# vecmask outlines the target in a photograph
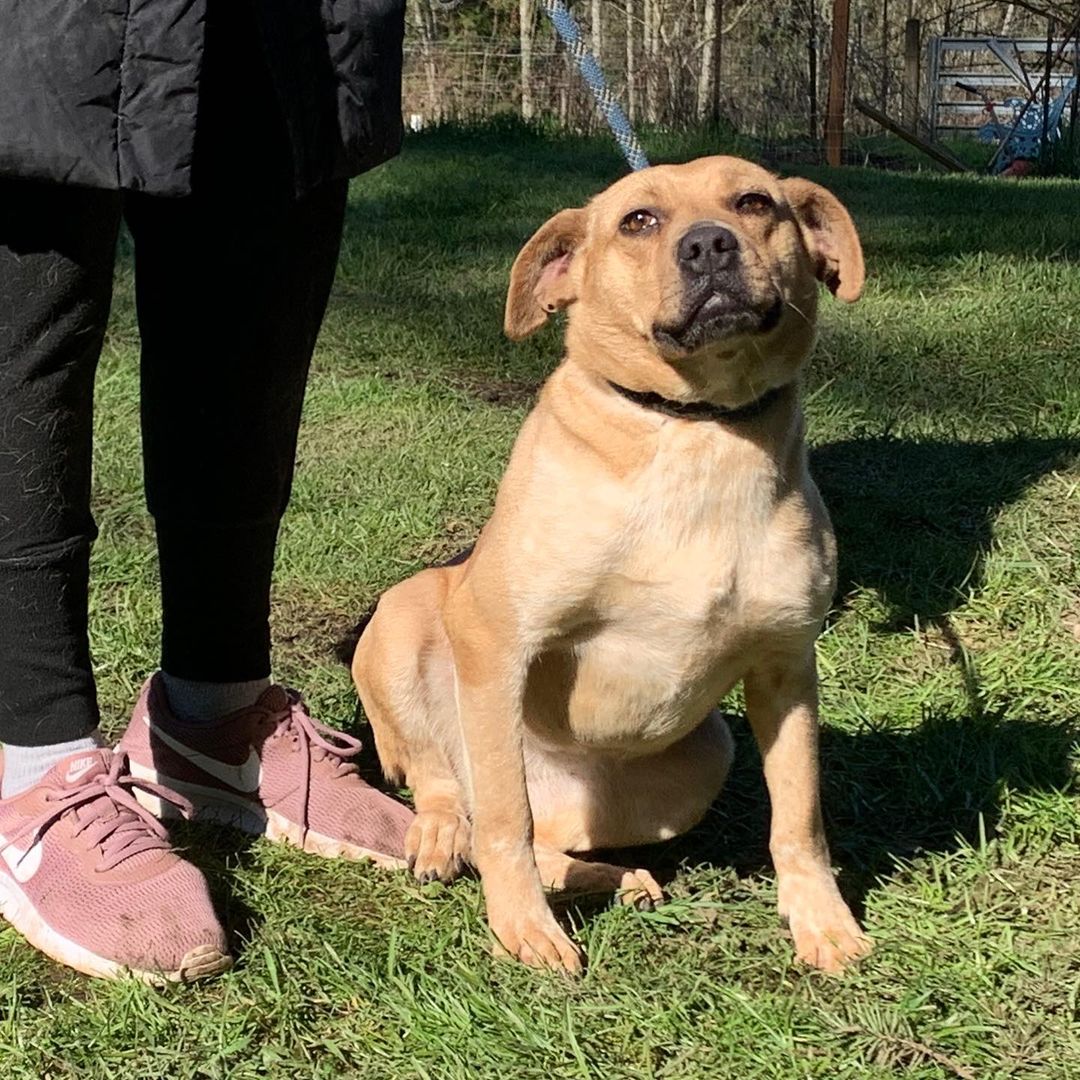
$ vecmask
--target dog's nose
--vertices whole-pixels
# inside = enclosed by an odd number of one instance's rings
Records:
[[[692,226],[679,242],[677,250],[678,262],[683,269],[696,274],[712,273],[729,268],[736,259],[739,246],[738,239],[730,229],[720,225],[705,223]]]

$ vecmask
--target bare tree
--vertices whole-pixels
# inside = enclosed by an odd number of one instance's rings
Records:
[[[643,0],[643,36],[645,71],[646,117],[650,123],[657,123],[660,112],[660,94],[661,80],[659,68],[660,23],[661,15],[660,0]]]
[[[535,108],[533,94],[533,51],[536,9],[536,0],[519,0],[520,69],[521,85],[521,116],[528,121],[535,117]]]
[[[696,113],[699,118],[711,117],[714,121],[719,119],[722,92],[721,79],[721,64],[723,29],[723,0],[704,0],[703,8],[696,37],[698,42],[699,66],[697,76]]]
[[[429,0],[413,0],[411,7],[413,14],[413,21],[427,84],[427,110],[433,120],[438,121],[440,117],[440,97],[438,91],[436,66],[433,47],[437,32],[437,28]]]
[[[586,36],[613,88],[620,94],[632,120],[681,126],[710,118],[729,121],[745,135],[767,140],[820,139],[824,108],[820,68],[830,34],[833,0],[590,0],[573,4],[585,24]],[[408,16],[405,109],[438,119],[491,115],[512,108],[528,120],[547,115],[577,130],[589,130],[597,124],[595,105],[560,42],[544,30],[537,0],[489,0],[452,12],[439,0],[411,0]],[[1058,36],[1070,25],[1080,0],[851,0],[851,91],[919,122],[918,80],[907,76],[910,58],[900,26],[917,19],[922,42],[950,31],[963,36],[996,35],[1046,40],[1045,11],[1071,11]],[[862,133],[877,129],[858,114],[848,112],[846,125]]]

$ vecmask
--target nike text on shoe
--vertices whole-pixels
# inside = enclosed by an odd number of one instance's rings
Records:
[[[90,975],[106,977],[134,976],[147,982],[188,981],[221,973],[232,962],[202,874],[173,851],[161,824],[137,802],[132,791],[144,790],[154,798],[183,803],[175,794],[131,776],[124,754],[102,749],[74,754],[56,764],[39,783],[0,804],[0,911],[31,944],[57,961]]]
[[[361,749],[357,739],[313,721],[297,693],[272,685],[255,704],[210,723],[186,724],[172,715],[160,676],[153,676],[144,687],[120,746],[130,757],[133,775],[180,793],[194,808],[194,820],[225,824],[320,855],[372,861],[385,868],[404,868],[404,837],[413,817],[411,810],[365,783],[352,759]],[[166,800],[139,793],[142,803],[160,817],[177,811]]]

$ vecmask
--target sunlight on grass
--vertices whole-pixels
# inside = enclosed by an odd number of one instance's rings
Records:
[[[9,930],[1,930],[0,1076],[14,1078],[494,1077],[924,1078],[1079,1077],[1080,833],[1075,722],[1080,708],[1080,265],[1080,184],[855,171],[811,171],[849,204],[865,240],[870,279],[865,299],[850,309],[824,300],[822,334],[806,380],[812,463],[838,530],[842,581],[821,647],[825,810],[842,888],[862,910],[878,951],[843,980],[798,970],[774,913],[775,891],[766,851],[767,801],[745,722],[734,720],[738,758],[726,791],[702,827],[640,858],[670,877],[671,905],[654,913],[573,906],[566,912],[593,963],[578,984],[490,961],[476,882],[419,888],[406,877],[316,860],[227,834],[183,831],[190,856],[206,869],[240,952],[237,969],[211,986],[167,991],[88,983],[36,955]],[[355,695],[330,650],[336,636],[391,582],[464,546],[485,518],[509,448],[537,385],[560,357],[557,327],[517,346],[500,336],[507,268],[521,243],[554,209],[584,201],[622,170],[608,143],[440,132],[412,140],[403,157],[353,185],[341,267],[310,387],[293,505],[282,536],[275,611],[278,675],[301,685],[327,723],[351,725]],[[116,731],[157,654],[156,565],[140,489],[136,332],[126,256],[98,388],[94,649],[108,725]],[[658,156],[676,159],[705,151],[701,142],[664,141]]]

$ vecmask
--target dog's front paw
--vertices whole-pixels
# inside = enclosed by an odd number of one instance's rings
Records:
[[[528,966],[566,971],[571,974],[579,974],[583,967],[583,953],[561,928],[550,911],[546,910],[535,915],[519,914],[506,917],[489,916],[489,924],[498,944],[496,953],[515,957]]]
[[[863,932],[836,888],[830,877],[826,883],[802,884],[785,889],[780,912],[786,916],[792,936],[797,957],[802,962],[830,973],[839,973],[855,961],[869,954],[874,945]]]
[[[451,811],[435,811],[427,810],[417,814],[406,835],[405,848],[407,861],[415,877],[422,883],[437,880],[449,882],[460,874],[470,857],[471,827],[464,815]]]

